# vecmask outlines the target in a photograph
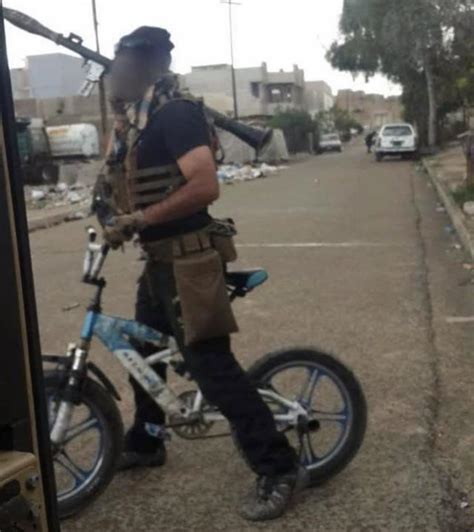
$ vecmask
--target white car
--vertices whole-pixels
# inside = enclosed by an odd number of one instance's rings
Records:
[[[335,133],[329,134],[322,134],[319,142],[318,153],[321,153],[331,151],[342,152],[342,142],[339,134]]]
[[[375,147],[376,160],[380,161],[386,156],[398,155],[405,159],[415,158],[418,152],[418,141],[416,132],[413,126],[407,123],[397,123],[393,124],[387,124],[382,127],[377,136]]]

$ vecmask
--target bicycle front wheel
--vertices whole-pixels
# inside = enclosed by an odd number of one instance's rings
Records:
[[[100,384],[92,379],[87,378],[82,387],[77,405],[75,405],[70,425],[61,444],[54,446],[52,450],[58,502],[58,511],[60,518],[65,518],[73,515],[87,506],[103,492],[114,476],[123,445],[123,426],[121,416],[114,399]],[[54,424],[61,398],[64,384],[64,375],[56,371],[46,371],[45,376],[45,389],[50,427]]]

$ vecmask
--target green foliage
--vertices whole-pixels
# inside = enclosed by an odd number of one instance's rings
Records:
[[[462,208],[464,204],[469,201],[474,201],[474,186],[468,185],[459,188],[451,193],[454,199],[458,205]]]
[[[363,130],[363,127],[349,112],[338,107],[334,106],[329,113],[332,115],[335,127],[336,130],[342,133],[350,133],[351,129],[356,129],[360,134]]]
[[[292,128],[298,128],[305,132],[312,132],[316,126],[309,113],[305,111],[293,110],[287,110],[285,111],[281,111],[274,115],[270,121],[270,127],[281,129],[285,131]]]
[[[306,151],[308,148],[308,134],[313,133],[315,139],[319,138],[319,127],[318,122],[313,120],[310,114],[305,111],[293,110],[278,111],[272,118],[269,123],[270,127],[283,130],[290,153],[295,153],[301,151]]]

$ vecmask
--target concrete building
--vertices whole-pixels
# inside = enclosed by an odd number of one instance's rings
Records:
[[[245,117],[272,116],[277,110],[290,108],[299,109],[305,109],[304,92],[304,72],[295,65],[292,71],[269,72],[265,63],[258,67],[235,69],[236,79],[236,87],[239,115]],[[231,67],[226,64],[193,67],[191,72],[182,76],[182,84],[194,95],[204,97],[209,105],[214,106],[219,110],[230,115],[233,110]]]
[[[11,70],[12,87],[13,91],[14,99],[34,98],[38,99],[57,98],[77,95],[85,77],[83,67],[83,60],[80,58],[61,53],[55,53],[51,54],[47,54],[28,56],[24,68]]]
[[[305,106],[307,111],[313,116],[322,111],[328,111],[335,105],[335,99],[331,87],[324,81],[305,81]]]
[[[30,92],[29,81],[27,71],[25,68],[15,68],[10,70],[10,74],[13,96],[14,100],[30,98]]]
[[[389,97],[387,98],[382,95],[376,94],[367,94],[362,91],[342,90],[338,92],[336,100],[337,106],[349,112],[366,128],[377,128],[386,123],[402,121],[403,113],[403,108],[399,97]]]

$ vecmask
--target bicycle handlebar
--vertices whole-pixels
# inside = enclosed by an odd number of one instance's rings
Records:
[[[97,233],[94,227],[91,226],[87,227],[88,242],[83,265],[83,282],[92,282],[96,281],[104,264],[110,248],[109,244],[100,244],[96,243]]]

